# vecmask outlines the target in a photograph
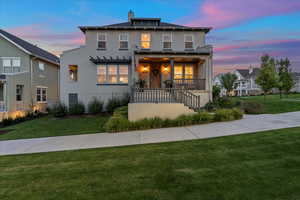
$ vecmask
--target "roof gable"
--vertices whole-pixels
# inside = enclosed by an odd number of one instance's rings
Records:
[[[58,65],[59,65],[59,58],[56,56],[34,45],[26,41],[7,32],[1,29],[0,30],[0,36],[12,43],[27,54],[32,55],[39,57],[39,58],[55,64]]]

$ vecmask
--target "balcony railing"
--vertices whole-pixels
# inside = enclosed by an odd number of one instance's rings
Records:
[[[177,88],[191,90],[205,90],[206,86],[206,79],[174,79],[173,82],[173,88]]]

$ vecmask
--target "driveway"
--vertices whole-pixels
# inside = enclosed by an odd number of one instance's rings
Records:
[[[107,133],[82,135],[66,136],[32,139],[16,140],[0,141],[0,155],[26,154],[33,153],[48,152],[83,149],[109,147],[134,145],[143,144],[167,142],[191,140],[218,137],[231,135],[244,134],[262,131],[287,128],[300,126],[300,112],[290,112],[292,113],[255,115],[245,115],[242,120],[228,122],[214,123],[202,125],[175,128],[155,129],[143,131],[136,131],[113,134]]]

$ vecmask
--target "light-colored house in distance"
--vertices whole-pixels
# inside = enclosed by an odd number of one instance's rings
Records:
[[[85,45],[79,48],[63,52],[61,56],[61,88],[60,95],[61,101],[68,105],[81,101],[86,105],[95,97],[107,102],[112,97],[121,97],[125,94],[130,94],[131,100],[129,107],[129,118],[133,120],[142,118],[155,116],[172,118],[185,113],[190,113],[209,102],[212,98],[212,47],[205,44],[205,37],[211,28],[203,27],[190,27],[162,22],[160,18],[135,18],[134,13],[130,10],[127,22],[103,26],[81,26],[80,30],[85,34]]]
[[[231,73],[235,74],[237,77],[237,81],[233,84],[235,84],[235,88],[232,94],[232,96],[241,96],[254,95],[258,95],[262,93],[261,89],[260,88],[256,83],[255,81],[259,72],[260,69],[258,68],[249,67],[249,69],[236,69],[230,72]],[[219,74],[214,77],[213,84],[221,87],[221,76],[225,74]],[[221,94],[222,96],[226,95],[226,89],[222,88],[221,90]]]
[[[47,107],[59,101],[59,58],[54,55],[11,34],[5,31],[0,29],[0,118],[9,117],[21,116],[26,112],[34,109],[43,111]]]

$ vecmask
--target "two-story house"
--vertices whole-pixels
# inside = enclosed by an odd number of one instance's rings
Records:
[[[238,77],[238,78],[235,84],[235,88],[234,92],[236,96],[256,95],[258,95],[262,93],[261,89],[260,88],[256,83],[255,81],[259,72],[260,69],[259,68],[255,68],[251,67],[248,69],[237,69],[232,72],[233,73]]]
[[[5,31],[0,29],[0,116],[1,120],[6,117],[10,116],[14,118],[15,116],[22,115],[28,111],[35,110],[39,110],[44,111],[46,107],[59,101],[59,58],[52,54],[44,50]]]
[[[158,116],[171,118],[198,109],[212,99],[212,47],[205,44],[205,37],[211,28],[203,27],[189,27],[162,22],[160,18],[135,18],[134,13],[130,10],[127,22],[103,26],[83,26],[79,27],[85,36],[85,45],[78,48],[63,52],[61,56],[61,86],[60,95],[61,101],[68,105],[81,101],[86,105],[95,97],[105,102],[112,97],[118,98],[127,93],[132,97],[129,106],[129,118],[133,120],[148,117]]]

